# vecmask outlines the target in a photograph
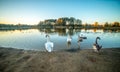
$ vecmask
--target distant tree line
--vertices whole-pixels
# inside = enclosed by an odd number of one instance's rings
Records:
[[[55,27],[58,26],[67,26],[65,27],[64,28],[68,27],[69,28],[73,27],[71,28],[98,28],[111,27],[120,27],[120,23],[118,22],[110,23],[106,22],[105,24],[100,24],[97,22],[93,23],[95,24],[91,24],[85,23],[87,24],[82,24],[82,21],[79,19],[73,18],[75,17],[69,17],[71,18],[67,17],[61,17],[63,18],[53,19],[49,19],[42,21],[41,20],[38,24],[38,27],[45,28],[53,28],[54,25]]]
[[[104,25],[104,27],[120,27],[120,23],[118,22],[110,23],[106,22]]]
[[[53,19],[49,19],[42,21],[39,22],[38,26],[51,26],[49,25],[56,26],[60,26],[73,25],[81,25],[82,23],[83,22],[79,19],[75,19],[74,17],[67,18],[69,17],[61,17],[63,18]]]
[[[97,22],[93,23],[95,24],[91,24],[85,23],[87,24],[82,24],[82,21],[79,19],[73,18],[75,17],[69,17],[71,18],[67,17],[61,17],[63,18],[53,19],[47,19],[43,21],[41,21],[37,24],[39,25],[34,25],[20,24],[12,25],[14,24],[0,24],[0,30],[3,29],[22,29],[37,28],[89,28],[87,29],[92,28],[117,28],[115,27],[120,28],[120,23],[118,22],[109,23],[107,22],[104,24],[100,24]]]
[[[9,29],[27,29],[35,27],[34,25],[30,25],[20,24],[15,25],[11,24],[0,24],[0,30]]]

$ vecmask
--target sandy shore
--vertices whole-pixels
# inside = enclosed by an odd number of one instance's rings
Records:
[[[0,47],[0,72],[120,72],[120,48],[116,48],[102,49],[99,54],[92,51],[94,50],[88,49],[84,50],[70,51],[58,51],[49,53],[47,52],[36,51],[26,50],[10,48],[6,48]]]

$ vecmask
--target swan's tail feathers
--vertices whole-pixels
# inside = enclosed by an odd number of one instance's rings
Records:
[[[52,42],[51,45],[51,50],[53,51],[54,44]]]
[[[98,47],[98,52],[102,47],[102,45]]]

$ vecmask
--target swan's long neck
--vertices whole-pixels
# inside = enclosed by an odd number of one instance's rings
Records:
[[[50,37],[47,37],[47,42],[50,42]]]
[[[96,38],[95,44],[98,44],[98,38]]]
[[[71,39],[71,36],[68,36],[69,39]]]

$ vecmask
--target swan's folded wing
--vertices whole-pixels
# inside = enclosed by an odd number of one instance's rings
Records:
[[[45,42],[45,47],[48,52],[51,52],[53,50],[53,46],[54,46],[52,42],[47,42],[46,44]]]
[[[51,41],[51,47],[53,48],[54,45]]]

